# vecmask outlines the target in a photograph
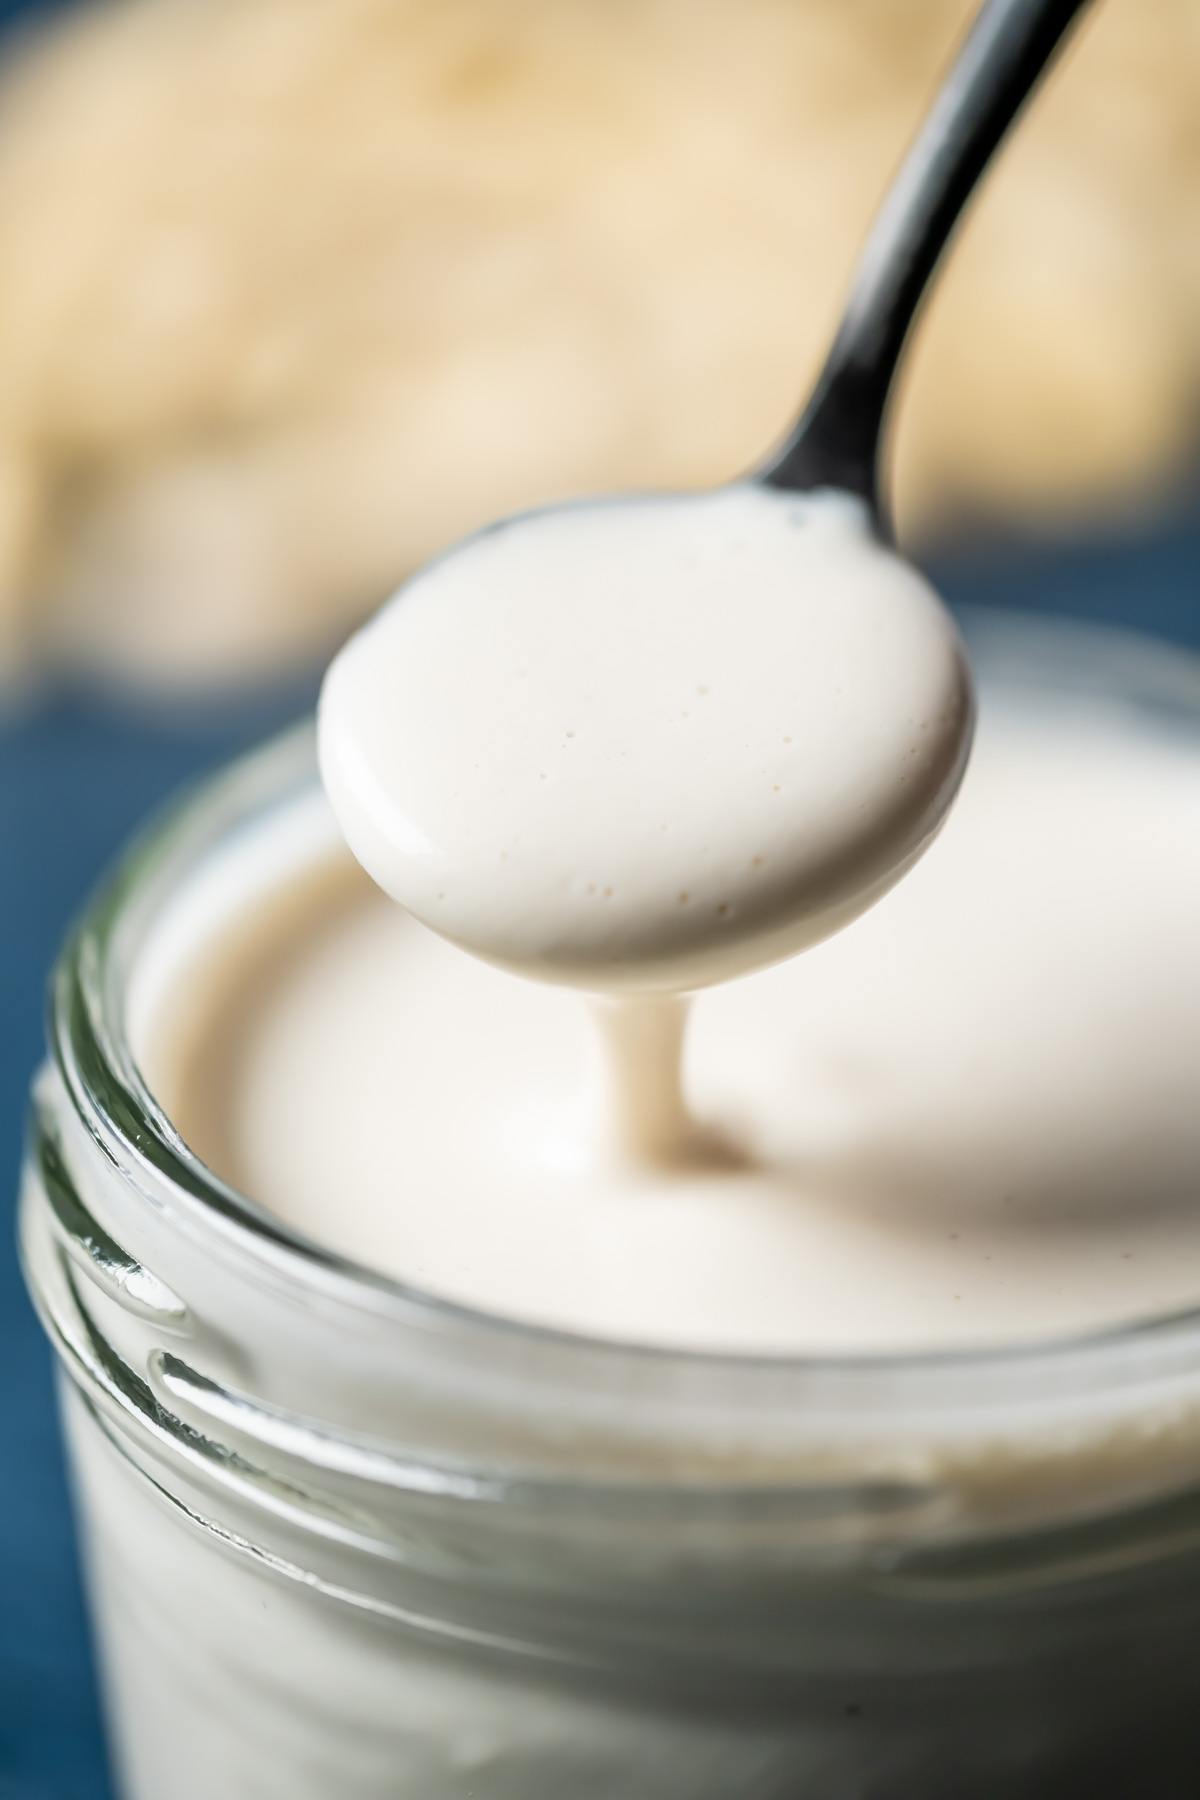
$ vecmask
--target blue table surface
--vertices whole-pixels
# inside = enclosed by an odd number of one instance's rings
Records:
[[[77,694],[49,693],[0,715],[0,1190],[5,1208],[13,1205],[28,1078],[41,1052],[43,990],[47,971],[64,928],[106,862],[137,822],[178,787],[303,710],[312,694],[296,689],[220,710],[149,716]],[[21,1285],[8,1221],[0,1233],[0,1800],[110,1800],[51,1391],[49,1355]],[[932,573],[951,602],[993,604],[1109,621],[1200,649],[1200,511],[1167,526],[1103,543],[967,551],[940,559]]]

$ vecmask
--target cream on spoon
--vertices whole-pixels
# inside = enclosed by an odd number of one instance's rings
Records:
[[[971,718],[969,679],[953,622],[922,578],[874,537],[863,502],[847,495],[794,496],[747,484],[710,495],[618,500],[542,513],[480,536],[425,572],[341,653],[326,679],[321,708],[322,775],[352,850],[380,885],[425,922],[465,948],[525,974],[601,991],[681,991],[707,985],[806,948],[862,911],[912,863],[939,824],[964,768]]]

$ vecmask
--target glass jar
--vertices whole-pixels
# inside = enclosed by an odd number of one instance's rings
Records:
[[[484,1315],[355,1266],[298,1236],[215,1178],[189,1150],[146,1087],[131,1048],[131,1016],[165,908],[203,899],[206,870],[304,808],[320,807],[310,732],[301,731],[252,756],[166,817],[125,859],[68,941],[53,981],[50,1060],[37,1079],[21,1218],[26,1275],[60,1360],[64,1414],[119,1781],[125,1800],[466,1800],[923,1800],[1195,1794],[1200,1788],[1200,1311],[1073,1341],[986,1353],[825,1358],[724,1357],[602,1343]],[[1100,690],[1200,738],[1200,678],[1189,659],[1105,634],[990,618],[970,631],[985,681]]]

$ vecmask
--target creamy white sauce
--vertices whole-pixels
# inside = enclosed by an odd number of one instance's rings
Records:
[[[686,991],[767,965],[827,937],[872,903],[913,863],[938,827],[963,772],[972,724],[969,676],[954,623],[922,576],[874,538],[865,506],[846,494],[789,495],[749,484],[706,495],[619,499],[528,515],[478,536],[412,580],[338,656],[325,679],[318,722],[323,779],[351,849],[378,883],[426,925],[480,956],[523,973],[596,991]]]
[[[228,925],[197,938],[145,1011],[142,1060],[183,1135],[226,1177],[305,1234],[416,1285],[495,1312],[609,1337],[744,1352],[856,1351],[1026,1341],[1119,1323],[1200,1299],[1200,1113],[1193,1096],[1200,1059],[1200,751],[1192,740],[1156,735],[1120,708],[1054,693],[1036,703],[983,701],[978,748],[946,830],[904,882],[846,931],[794,961],[702,993],[693,1004],[682,1073],[689,1110],[718,1152],[701,1168],[656,1167],[624,1156],[610,1126],[615,1100],[587,1010],[571,992],[493,969],[419,926],[330,851],[330,821],[314,814],[313,865],[333,882],[301,905],[294,871],[271,903],[260,891],[270,843],[238,849],[226,874],[234,893],[242,857],[264,942],[277,938],[273,959],[252,946],[239,962]],[[209,1017],[181,1040],[182,993],[215,995]],[[669,1084],[650,1097],[657,1116],[681,1104]]]

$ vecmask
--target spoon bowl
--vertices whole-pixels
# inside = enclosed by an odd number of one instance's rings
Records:
[[[598,991],[690,990],[802,951],[856,916],[909,868],[939,826],[965,766],[973,708],[966,662],[951,618],[921,576],[877,539],[862,500],[833,492],[794,496],[749,483],[710,495],[618,499],[534,514],[474,538],[420,576],[351,643],[332,667],[321,698],[322,777],[353,852],[377,882],[430,927],[477,954],[522,973]]]

